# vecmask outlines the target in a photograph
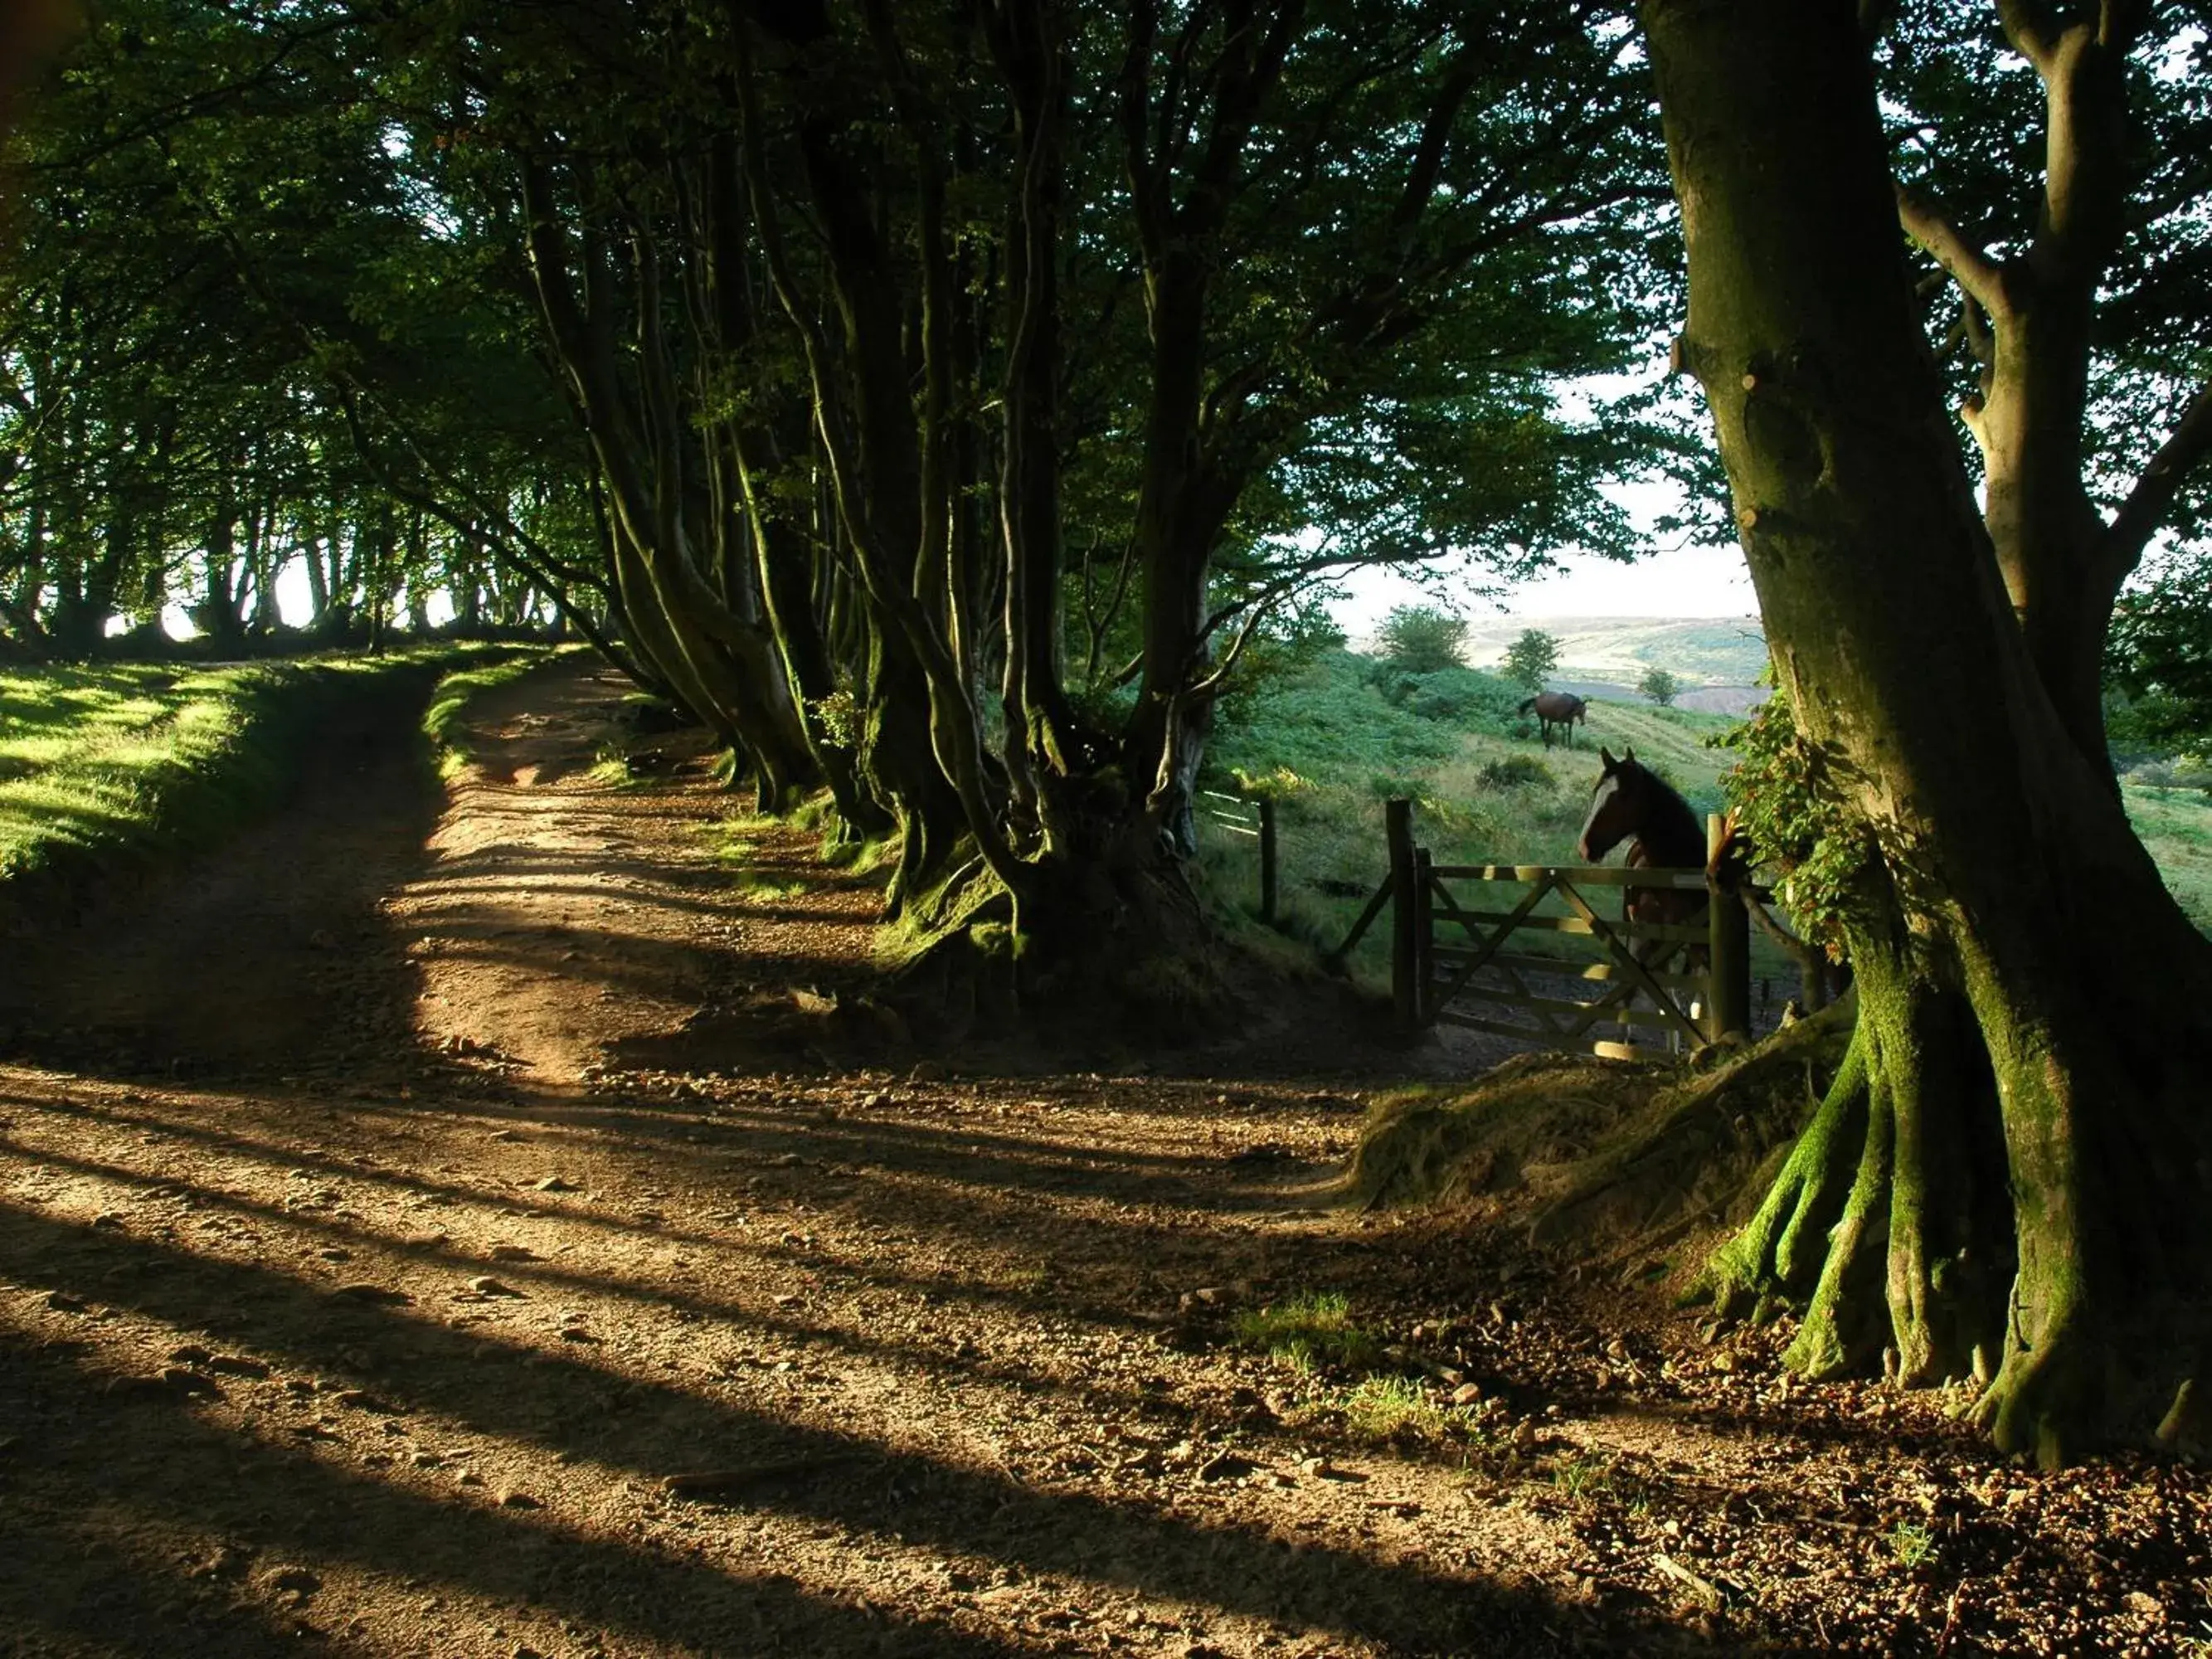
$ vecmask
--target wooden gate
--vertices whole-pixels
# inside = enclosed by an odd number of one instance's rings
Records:
[[[1746,907],[1711,882],[1705,870],[1499,865],[1439,866],[1412,838],[1411,802],[1394,799],[1387,806],[1391,869],[1345,949],[1389,902],[1393,913],[1393,988],[1398,1024],[1407,1032],[1444,1023],[1517,1037],[1553,1048],[1625,1056],[1638,1053],[1632,1043],[1596,1036],[1601,1027],[1664,1030],[1699,1048],[1750,1025],[1748,928]],[[1653,888],[1703,890],[1711,895],[1704,920],[1694,924],[1636,924],[1626,915],[1635,892]],[[1647,965],[1638,948],[1705,946],[1705,963],[1696,970]],[[1593,895],[1619,893],[1618,915],[1603,915]],[[1720,835],[1720,819],[1709,820],[1709,836]],[[1629,1006],[1640,994],[1650,1007]],[[1540,935],[1550,949],[1532,946]]]

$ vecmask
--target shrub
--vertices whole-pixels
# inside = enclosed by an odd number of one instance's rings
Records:
[[[1485,787],[1507,790],[1538,787],[1551,787],[1557,781],[1550,769],[1541,760],[1531,756],[1514,755],[1484,763],[1477,775]]]
[[[1391,611],[1378,633],[1382,659],[1409,674],[1426,674],[1462,665],[1467,622],[1431,607],[1401,605]]]
[[[1497,677],[1478,670],[1455,667],[1424,676],[1412,677],[1400,683],[1398,703],[1419,719],[1443,721],[1503,736],[1511,729],[1522,696],[1517,687]]]
[[[1561,644],[1557,637],[1537,629],[1525,629],[1509,647],[1502,662],[1505,678],[1533,692],[1541,690],[1545,680],[1559,665]]]
[[[1680,688],[1676,677],[1664,668],[1655,666],[1646,672],[1640,681],[1638,689],[1641,694],[1662,707],[1670,706]]]

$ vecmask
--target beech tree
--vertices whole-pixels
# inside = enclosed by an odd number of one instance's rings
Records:
[[[1468,553],[1509,572],[1572,542],[1626,551],[1626,525],[1595,488],[1632,459],[1637,428],[1572,423],[1552,406],[1559,377],[1626,361],[1645,327],[1647,218],[1666,191],[1632,118],[1644,95],[1622,30],[1599,7],[1508,7],[1474,21],[1456,7],[1287,0],[1218,7],[889,6],[859,3],[689,8],[648,30],[625,8],[586,3],[494,15],[459,4],[393,21],[383,52],[421,63],[404,162],[472,222],[519,224],[544,333],[586,435],[631,649],[732,743],[773,805],[824,781],[856,831],[899,830],[891,907],[927,943],[998,908],[1035,941],[1025,963],[1097,963],[1192,934],[1178,874],[1213,708],[1247,641],[1311,583],[1357,564]]]
[[[1992,446],[1990,523],[1980,513],[1898,231],[1900,206],[1860,8],[1841,0],[1801,5],[1650,0],[1642,9],[1688,250],[1689,306],[1677,358],[1704,386],[1778,675],[1832,796],[1867,846],[1845,925],[1857,970],[1856,1027],[1847,1059],[1755,1218],[1707,1267],[1705,1287],[1726,1307],[1770,1291],[1808,1300],[1790,1362],[1814,1376],[1881,1367],[1909,1384],[1982,1377],[1976,1413],[1999,1445],[2053,1459],[2105,1435],[2201,1442],[2208,1252],[2207,1123],[2199,1065],[2212,948],[2174,904],[2117,802],[2103,752],[2084,747],[2075,652],[2055,615],[2038,620],[2045,577],[2109,608],[2106,565],[2078,562],[2101,536],[2079,513],[2080,349],[2042,356],[2038,318],[2079,340],[2081,320],[1990,289],[2019,332],[1997,351],[1978,429]],[[2124,4],[2046,9],[2006,3],[2002,18],[2048,86],[2075,86],[2077,70],[2122,84],[2142,11]],[[2103,206],[2073,198],[2080,107],[2055,94],[2043,215],[2053,227]],[[2041,430],[2056,458],[2015,457],[1996,434],[2033,427],[2034,389],[2072,378],[2071,414]],[[2063,556],[2008,505],[2008,490],[2061,501]],[[2021,283],[2079,275],[2057,231]]]

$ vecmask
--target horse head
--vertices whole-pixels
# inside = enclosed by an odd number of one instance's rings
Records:
[[[1601,746],[1601,757],[1602,769],[1594,792],[1590,810],[1577,842],[1577,856],[1586,865],[1601,860],[1620,841],[1639,831],[1645,815],[1645,786],[1650,775],[1636,761],[1631,746],[1619,760]]]

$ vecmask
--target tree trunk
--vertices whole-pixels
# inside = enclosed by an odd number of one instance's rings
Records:
[[[1041,856],[1048,859],[1070,853],[1072,803],[1060,799],[1068,779],[1086,769],[1063,683],[1060,574],[1063,545],[1058,394],[1062,358],[1059,263],[1067,70],[1058,7],[1031,3],[1007,7],[996,19],[993,44],[1013,98],[1019,179],[1006,235],[1006,358],[1002,386],[1002,467],[999,495],[1006,569],[1004,703],[1007,725],[1005,754],[1019,806],[1035,820]],[[953,586],[962,598],[967,584],[956,577]]]
[[[1996,558],[2033,660],[2068,736],[2100,770],[2110,770],[2102,719],[2102,668],[2107,625],[2119,586],[2141,556],[2143,538],[2109,531],[2085,483],[2085,432],[2097,290],[2123,239],[2128,183],[2127,60],[2137,24],[2108,11],[2104,27],[2088,18],[2052,31],[2027,7],[2006,13],[2007,35],[2043,81],[2046,106],[2042,207],[2031,245],[2017,257],[1999,258],[1978,247],[1929,201],[1899,191],[1903,225],[1955,278],[1984,326],[1968,330],[1983,358],[1979,391],[1960,411],[1981,452],[1985,478],[1985,517]]]
[[[2100,773],[2070,738],[2023,637],[1942,407],[1940,385],[1915,315],[1870,70],[1850,0],[1779,8],[1747,0],[1648,0],[1644,10],[1689,252],[1690,312],[1680,355],[1705,385],[1776,662],[1804,727],[1878,848],[1877,900],[1859,930],[1868,945],[1855,1054],[1865,1086],[1832,1092],[1783,1183],[1823,1210],[1850,1148],[1857,1170],[1830,1239],[1798,1363],[1828,1369],[1866,1365],[1863,1322],[1888,1330],[1900,1373],[1917,1381],[1959,1369],[1978,1342],[1996,1341],[1996,1375],[1977,1410],[1998,1444],[2055,1459],[2087,1438],[2188,1427],[2170,1407],[2204,1364],[2209,1137],[2197,1059],[2212,983],[2212,949],[2177,908]],[[1802,1224],[1789,1258],[1747,1237],[1736,1249],[1777,1280],[1801,1274],[1820,1217]],[[1978,1158],[1993,1098],[2010,1202]]]
[[[1195,784],[1212,724],[1212,696],[1191,690],[1206,669],[1211,653],[1205,635],[1206,582],[1212,552],[1238,493],[1204,459],[1200,426],[1204,352],[1205,274],[1190,257],[1176,252],[1166,257],[1150,290],[1151,393],[1134,533],[1145,594],[1141,675],[1136,702],[1121,740],[1131,785],[1148,799],[1149,828],[1165,835],[1185,858],[1195,854]]]

